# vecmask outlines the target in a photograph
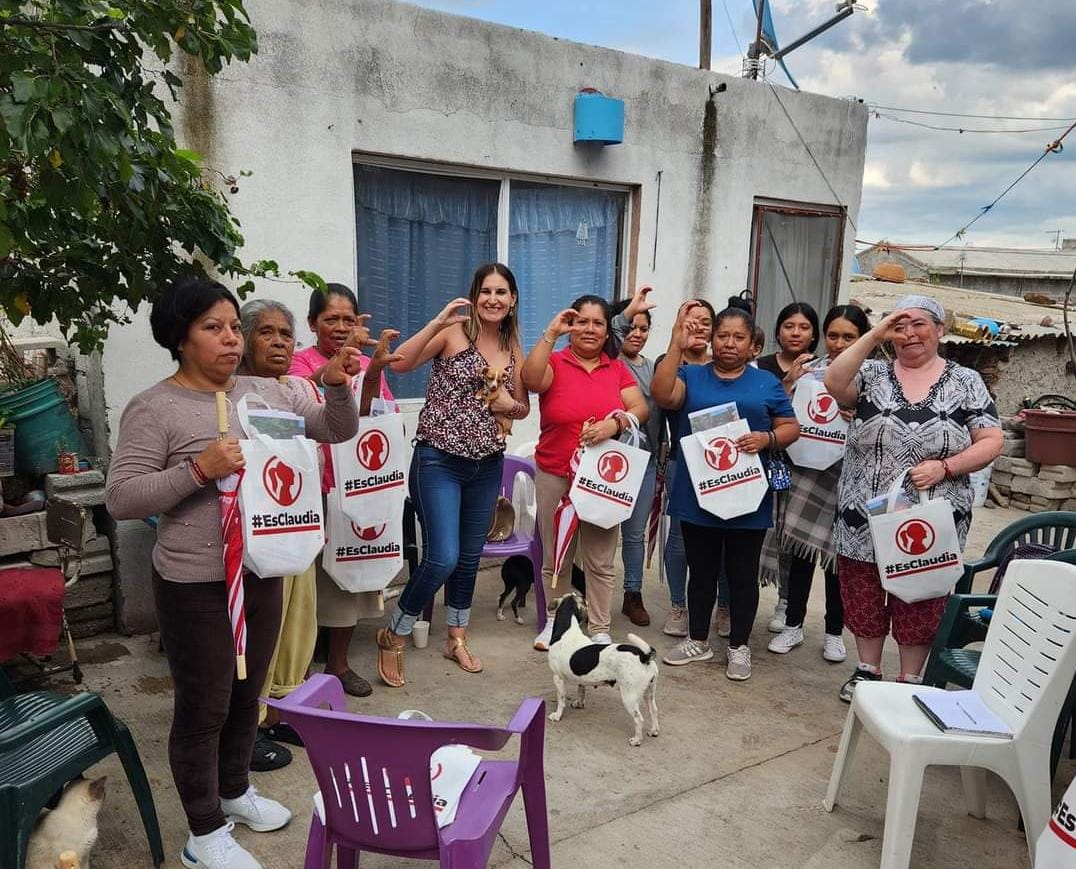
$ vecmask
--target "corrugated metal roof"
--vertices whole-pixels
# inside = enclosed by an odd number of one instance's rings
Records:
[[[870,320],[876,323],[904,295],[919,294],[934,298],[950,313],[963,319],[984,317],[1015,327],[1000,339],[1012,342],[1020,342],[1042,337],[1056,337],[1064,334],[1062,308],[1031,304],[1017,297],[912,281],[900,284],[853,276],[850,288],[851,298],[871,309]],[[948,334],[944,340],[954,343],[964,343],[972,339]],[[1070,304],[1069,313],[1070,323],[1076,321],[1076,310]],[[1051,326],[1040,325],[1045,316],[1054,320]]]
[[[910,250],[894,243],[892,250],[917,263],[930,272],[946,274],[985,275],[1009,275],[1032,278],[1068,279],[1076,270],[1076,251],[1065,251],[958,246],[944,247],[932,250]],[[883,244],[869,249],[885,251],[887,246]]]

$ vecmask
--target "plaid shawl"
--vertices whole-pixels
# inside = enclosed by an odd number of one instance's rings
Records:
[[[782,571],[781,555],[787,553],[807,559],[820,561],[824,570],[834,563],[833,526],[837,504],[837,489],[842,463],[836,463],[823,471],[792,466],[793,484],[789,491],[776,499],[775,523],[766,536],[760,561],[760,585],[776,584]]]

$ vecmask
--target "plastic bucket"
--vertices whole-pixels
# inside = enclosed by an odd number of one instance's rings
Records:
[[[74,417],[70,412],[55,380],[49,378],[17,391],[0,396],[0,412],[9,424],[15,424],[15,468],[20,473],[37,476],[56,471],[58,466],[57,455],[62,449],[85,455],[86,449]]]
[[[1024,412],[1026,431],[1026,456],[1029,461],[1042,464],[1054,464],[1076,466],[1076,412],[1065,411],[1028,410]]]
[[[989,489],[989,485],[994,464],[991,463],[984,468],[970,473],[969,476],[973,491],[973,507],[981,507],[985,505],[987,498]]]

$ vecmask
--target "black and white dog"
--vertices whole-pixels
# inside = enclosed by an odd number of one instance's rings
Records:
[[[501,573],[504,589],[498,600],[496,620],[505,621],[505,604],[510,595],[515,594],[510,604],[515,622],[521,625],[525,623],[518,610],[526,606],[526,598],[533,585],[534,573],[530,560],[526,556],[514,555],[506,559],[501,568]],[[585,580],[584,573],[577,565],[572,565],[572,586],[585,598]]]
[[[577,685],[576,697],[571,701],[572,708],[584,708],[585,687],[605,684],[619,687],[622,703],[634,721],[635,731],[629,742],[632,746],[641,746],[644,717],[639,707],[649,688],[648,703],[652,723],[647,735],[657,737],[659,733],[656,694],[658,671],[655,651],[641,638],[629,633],[627,643],[605,645],[592,643],[580,626],[586,619],[586,603],[575,591],[551,603],[550,612],[554,620],[548,658],[557,693],[557,708],[549,717],[552,722],[560,721],[564,711],[568,682]]]

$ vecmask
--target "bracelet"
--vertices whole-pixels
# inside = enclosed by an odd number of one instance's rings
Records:
[[[548,334],[548,330],[542,333],[542,340],[546,343],[552,347],[556,344],[557,337],[555,336],[551,339]]]
[[[513,419],[519,419],[523,417],[525,408],[522,402],[518,400],[516,400],[514,405],[507,415],[509,417]]]
[[[777,443],[775,433],[771,430],[767,432],[769,440],[769,447],[770,451],[775,451]]]
[[[949,467],[946,459],[939,459],[943,467],[944,473],[943,479],[947,480],[952,479],[952,473]]]
[[[192,477],[199,486],[203,487],[208,484],[209,480],[198,464],[196,460],[189,457],[185,460],[188,470]]]

